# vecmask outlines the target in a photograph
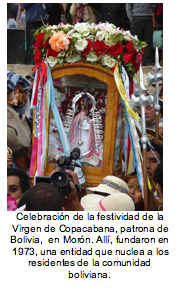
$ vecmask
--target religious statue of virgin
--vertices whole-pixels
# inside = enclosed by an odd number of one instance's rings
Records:
[[[81,109],[79,113],[75,116],[72,122],[68,136],[72,149],[75,147],[79,147],[82,155],[88,152],[92,154],[96,152],[95,141],[94,128],[93,123],[93,119],[91,119],[86,108],[85,102],[81,100]]]

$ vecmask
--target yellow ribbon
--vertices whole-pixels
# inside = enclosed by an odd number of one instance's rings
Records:
[[[117,64],[114,71],[114,76],[117,87],[120,95],[123,100],[128,112],[138,121],[139,121],[139,117],[137,115],[132,109],[126,94],[121,78],[119,73],[119,69],[118,64]]]

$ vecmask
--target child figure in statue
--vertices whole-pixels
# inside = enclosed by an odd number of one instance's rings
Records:
[[[96,153],[95,142],[94,132],[93,121],[89,116],[88,114],[88,110],[86,109],[85,102],[81,100],[81,111],[75,116],[71,125],[70,130],[68,136],[72,149],[75,147],[79,147],[82,155],[90,151],[90,156],[94,153]]]

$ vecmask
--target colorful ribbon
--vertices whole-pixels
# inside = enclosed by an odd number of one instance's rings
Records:
[[[50,106],[52,111],[54,118],[60,137],[61,142],[63,147],[64,155],[69,156],[72,150],[60,116],[55,100],[55,94],[51,72],[49,67],[46,62],[42,62],[36,73],[31,103],[31,108],[34,108],[33,131],[33,144],[31,161],[29,175],[42,176],[45,172],[47,164],[48,151],[49,141],[49,114]],[[75,170],[78,174],[79,180],[81,184],[85,182],[84,176],[81,168],[75,168]],[[79,161],[76,162],[81,165]]]
[[[127,170],[131,173],[133,170],[133,160],[135,165],[139,184],[142,191],[142,196],[144,196],[143,175],[142,169],[141,158],[140,148],[138,135],[136,130],[135,121],[139,121],[139,117],[135,114],[131,108],[129,101],[129,97],[127,97],[131,92],[133,84],[133,82],[129,88],[129,79],[124,68],[122,68],[125,77],[124,80],[124,87],[123,85],[121,77],[119,73],[119,69],[117,64],[114,72],[114,76],[116,84],[124,105],[125,109],[125,113],[127,128],[127,130],[129,134],[130,139],[127,139]],[[131,146],[132,152],[130,149]]]

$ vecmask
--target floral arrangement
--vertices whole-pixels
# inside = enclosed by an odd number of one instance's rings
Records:
[[[73,26],[68,24],[61,24],[57,26],[48,26],[44,25],[37,30],[34,35],[35,38],[34,51],[35,68],[38,68],[43,60],[46,60],[50,67],[54,67],[58,65],[62,66],[66,63],[74,63],[78,62],[82,59],[86,63],[90,63],[95,64],[100,63],[102,67],[105,67],[109,70],[114,70],[114,68],[117,63],[121,63],[125,68],[129,76],[133,77],[139,68],[146,45],[146,43],[138,40],[137,36],[132,36],[130,31],[123,31],[113,25],[108,23],[98,24],[77,23]]]
[[[17,205],[16,198],[10,197],[8,194],[7,196],[7,211],[15,211],[17,209]]]

